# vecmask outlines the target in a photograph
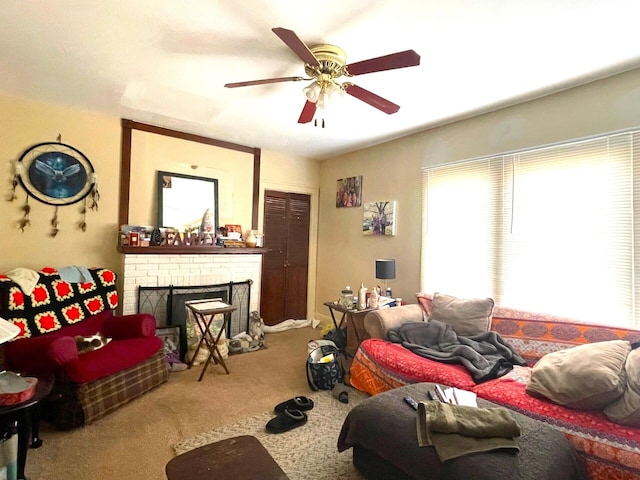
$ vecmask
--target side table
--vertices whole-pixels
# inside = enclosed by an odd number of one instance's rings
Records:
[[[16,422],[18,439],[17,466],[17,480],[26,480],[25,471],[26,461],[30,437],[31,439],[31,448],[37,448],[42,445],[42,441],[39,437],[39,402],[49,395],[53,386],[53,377],[39,378],[34,395],[29,399],[23,402],[12,405],[0,406],[0,422],[5,423]]]
[[[209,351],[209,354],[204,364],[198,381],[201,381],[210,362],[222,365],[227,374],[230,374],[223,357],[219,350],[217,345],[230,320],[231,313],[238,308],[217,300],[196,300],[185,302],[186,307],[193,313],[196,322],[202,334],[201,338],[195,350],[197,352],[204,343]],[[215,338],[210,329],[214,317],[221,313],[223,317],[223,322]],[[188,368],[192,367],[195,355],[188,364]]]
[[[367,338],[367,334],[364,328],[364,318],[368,312],[375,310],[372,308],[368,308],[360,310],[350,309],[345,308],[338,303],[330,302],[325,302],[324,305],[328,307],[334,324],[335,328],[346,328],[347,340],[347,344],[344,350],[345,354],[352,357],[354,356],[360,343]],[[341,314],[339,321],[336,318],[335,312]]]

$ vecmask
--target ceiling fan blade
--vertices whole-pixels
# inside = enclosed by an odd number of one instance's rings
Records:
[[[294,81],[300,81],[305,79],[298,76],[296,77],[286,77],[272,78],[259,80],[240,82],[228,83],[223,86],[227,88],[232,88],[248,86],[268,84],[283,82]]]
[[[315,114],[317,108],[316,103],[311,102],[307,100],[304,106],[298,121],[298,123],[310,123],[313,118]]]
[[[319,62],[304,42],[291,30],[279,27],[271,29],[304,63],[314,66],[320,66]]]
[[[371,92],[356,85],[350,84],[345,84],[345,91],[349,94],[374,107],[388,114],[396,113],[399,109],[401,107]]]
[[[347,65],[347,70],[350,75],[356,75],[407,67],[420,65],[420,56],[412,50],[405,51],[357,62]]]

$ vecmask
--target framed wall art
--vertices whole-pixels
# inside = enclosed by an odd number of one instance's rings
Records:
[[[45,142],[31,147],[24,152],[19,161],[17,172],[20,182],[30,196],[46,204],[59,206],[72,204],[78,202],[91,193],[95,182],[93,166],[86,156],[76,148],[59,142]]]
[[[349,177],[337,180],[336,197],[336,208],[353,207],[357,207],[361,206],[362,188],[362,176],[355,176],[353,177]]]
[[[97,186],[97,178],[93,166],[87,157],[78,149],[61,142],[59,134],[57,142],[43,142],[27,148],[14,165],[14,177],[12,183],[11,201],[17,200],[16,186],[21,185],[26,192],[25,202],[21,208],[23,213],[18,225],[23,232],[31,224],[30,215],[31,207],[28,199],[33,198],[43,203],[55,207],[50,223],[50,236],[55,237],[59,231],[58,208],[83,201],[80,211],[81,218],[77,225],[83,232],[87,229],[86,214],[88,209],[97,211],[100,197]]]
[[[369,236],[391,236],[395,235],[396,218],[396,201],[380,201],[378,202],[364,203],[363,210],[363,234]]]

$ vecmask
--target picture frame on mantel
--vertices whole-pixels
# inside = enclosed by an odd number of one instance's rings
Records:
[[[363,235],[368,236],[394,236],[396,232],[396,201],[380,201],[376,202],[364,203],[363,208]]]
[[[357,207],[361,207],[362,189],[362,176],[354,176],[337,180],[336,197],[336,208]]]

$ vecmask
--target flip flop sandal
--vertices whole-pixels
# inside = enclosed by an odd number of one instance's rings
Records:
[[[342,383],[337,383],[332,390],[333,397],[337,399],[342,403],[348,404],[349,400],[349,393],[353,390],[351,387],[347,386]]]
[[[279,433],[283,433],[303,425],[307,422],[308,418],[306,413],[294,409],[290,410],[288,409],[268,421],[266,425],[266,430],[270,433],[278,434]]]
[[[281,413],[288,409],[292,409],[302,411],[306,411],[311,409],[315,406],[313,400],[304,396],[297,396],[293,398],[279,404],[275,406],[274,411],[277,413]]]

